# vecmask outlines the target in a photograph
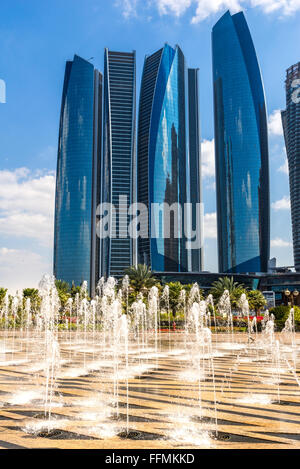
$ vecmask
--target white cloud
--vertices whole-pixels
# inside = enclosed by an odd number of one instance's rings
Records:
[[[213,213],[206,213],[204,216],[204,238],[206,239],[210,238],[211,239],[216,239],[217,237],[217,229],[216,212],[211,212]]]
[[[283,135],[282,121],[281,118],[281,111],[279,110],[274,110],[270,116],[269,117],[268,127],[269,133],[270,135],[281,136]]]
[[[195,24],[200,22],[212,15],[218,13],[222,13],[229,8],[232,14],[249,7],[258,8],[265,14],[271,14],[276,13],[280,16],[288,16],[293,14],[300,9],[300,0],[148,0],[146,3],[145,0],[118,0],[115,5],[122,10],[122,15],[126,18],[137,16],[137,9],[139,6],[148,8],[154,6],[158,11],[160,15],[171,15],[177,18],[185,14],[190,7],[194,6],[191,22]]]
[[[266,14],[270,14],[277,12],[281,15],[288,16],[293,14],[300,9],[300,0],[194,0],[194,2],[197,6],[195,15],[192,19],[192,23],[197,23],[205,19],[212,14],[223,11],[227,9],[234,13],[248,7],[258,7]]]
[[[290,210],[290,199],[288,196],[284,196],[283,198],[279,200],[272,203],[271,206],[275,211],[286,210]]]
[[[300,0],[251,0],[251,5],[254,7],[259,7],[267,14],[274,13],[272,12],[278,11],[283,15],[288,16],[293,14],[300,9]]]
[[[42,172],[40,171],[32,173],[28,168],[19,168],[13,171],[6,170],[0,171],[0,235],[19,238],[23,237],[37,240],[41,246],[51,246],[52,242],[53,230],[54,199],[55,189],[55,176],[53,172]]]
[[[122,13],[125,19],[129,19],[128,18],[137,16],[137,5],[139,0],[119,0],[115,2],[115,6],[122,9]]]
[[[288,164],[288,160],[286,158],[284,164],[279,167],[277,171],[281,172],[287,175],[289,174]]]
[[[203,178],[214,177],[215,175],[215,155],[214,140],[206,140],[204,139],[201,145],[201,149],[202,169],[202,176]]]
[[[39,254],[28,250],[18,249],[9,249],[3,246],[0,250],[0,287],[8,288],[10,293],[14,293],[18,290],[29,287],[37,287],[40,280],[45,273],[51,273],[51,265],[46,262]]]
[[[274,248],[283,248],[292,247],[292,243],[284,240],[278,237],[272,240],[271,241],[271,247]]]
[[[161,15],[172,14],[178,17],[185,13],[185,12],[191,5],[193,1],[194,0],[156,0],[158,10]]]
[[[209,17],[209,16],[218,12],[222,12],[230,8],[231,13],[235,13],[242,10],[241,2],[234,0],[198,0],[194,2],[197,4],[196,12],[191,21],[194,25],[204,20]]]

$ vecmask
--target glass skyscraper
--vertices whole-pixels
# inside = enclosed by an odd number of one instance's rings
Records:
[[[214,25],[212,36],[214,103],[215,142],[218,241],[219,271],[236,273],[253,272],[266,272],[268,266],[270,239],[270,219],[268,141],[265,98],[261,75],[252,39],[243,12],[231,16],[229,11]]]
[[[293,241],[295,270],[300,271],[300,62],[287,69],[285,82],[286,90],[286,109],[282,113],[282,119],[288,160],[290,191]]]
[[[110,236],[102,240],[101,259],[101,275],[119,277],[124,274],[124,270],[135,262],[134,249],[134,241],[128,234],[127,229],[131,218],[127,213],[129,205],[134,201],[135,177],[136,170],[135,151],[136,64],[135,52],[116,52],[105,49],[104,64],[104,103],[103,126],[103,167],[102,202],[113,204],[116,210],[112,215]]]
[[[183,204],[187,202],[187,195],[186,172],[187,164],[185,70],[185,59],[181,49],[177,46],[173,48],[166,44],[162,49],[145,58],[141,85],[139,109],[138,140],[138,160],[137,164],[138,184],[138,202],[143,203],[148,209],[148,214],[142,214],[141,219],[148,217],[143,223],[144,230],[138,241],[138,254],[139,262],[147,264],[155,271],[170,271],[179,272],[188,270],[188,256],[184,236],[183,222],[184,216]],[[171,218],[169,237],[166,232],[165,217],[169,216],[164,207],[159,214],[152,211],[153,204],[165,204],[171,205],[179,203],[182,208],[182,213],[178,218],[179,224],[175,227],[174,218]]]
[[[199,248],[191,249],[191,271],[195,272],[199,272],[203,270],[203,254],[202,241],[203,243],[201,226],[196,226],[197,214],[198,204],[202,202],[201,171],[201,153],[200,134],[199,111],[199,94],[198,69],[194,69],[188,68],[188,95],[189,147],[189,169],[190,175],[189,179],[190,183],[190,201],[192,205],[192,224],[191,228],[199,230],[198,236],[199,236],[201,246]],[[200,223],[202,223],[201,216],[203,212],[198,212]]]
[[[100,200],[100,190],[101,134],[102,106],[102,76],[91,63],[75,55],[73,61],[66,62],[61,108],[58,151],[55,212],[54,255],[54,274],[57,279],[65,281],[71,284],[79,285],[84,281],[88,282],[89,288],[92,294],[99,276],[99,241],[96,235],[95,225],[96,215],[96,207]]]

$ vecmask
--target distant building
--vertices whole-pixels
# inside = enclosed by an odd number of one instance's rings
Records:
[[[170,282],[180,282],[183,284],[189,284],[198,283],[200,289],[206,292],[210,291],[214,282],[221,278],[228,277],[233,277],[234,282],[242,284],[250,290],[259,290],[263,292],[268,292],[268,296],[271,297],[271,291],[275,293],[275,304],[278,305],[291,303],[298,305],[300,304],[300,296],[298,293],[300,290],[300,272],[283,271],[283,272],[250,274],[236,273],[230,275],[222,273],[200,272],[154,272],[154,276],[161,281],[163,285]],[[287,289],[291,295],[287,297]],[[272,297],[274,297],[272,292]]]
[[[300,62],[287,69],[285,82],[286,90],[286,110],[282,111],[282,120],[288,161],[290,189],[291,211],[293,240],[294,260],[296,271],[300,271]]]
[[[59,134],[55,209],[54,258],[54,274],[57,279],[80,285],[83,281],[87,281],[92,294],[99,276],[99,240],[96,236],[95,222],[96,218],[96,208],[100,200],[101,125],[102,113],[102,76],[91,63],[76,55],[73,60],[66,63],[65,74],[62,97]]]
[[[102,202],[112,203],[116,209],[115,216],[112,220],[110,236],[102,241],[101,258],[101,275],[118,277],[123,276],[125,269],[135,263],[135,242],[126,234],[130,218],[127,214],[129,205],[135,200],[136,168],[135,156],[136,82],[136,61],[135,52],[116,52],[105,49],[104,64],[104,94],[103,135],[103,165]],[[124,232],[121,236],[120,231]]]

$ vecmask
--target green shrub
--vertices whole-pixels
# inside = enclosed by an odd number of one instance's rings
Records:
[[[170,318],[169,316],[167,312],[166,311],[162,311],[161,313],[160,311],[160,322],[167,322],[170,320],[168,319],[172,320],[172,315],[170,312]]]
[[[185,321],[185,315],[183,310],[179,310],[181,311],[177,311],[176,314],[175,319],[174,317],[175,322],[178,321]]]
[[[284,328],[286,320],[288,319],[290,313],[291,307],[292,306],[286,306],[282,305],[270,309],[270,314],[273,314],[275,318],[276,330],[280,331]],[[300,308],[296,306],[294,306],[294,307],[295,328],[298,332],[300,329]]]
[[[281,320],[288,317],[291,307],[282,305],[270,309],[270,314],[273,314],[275,318],[275,320]]]

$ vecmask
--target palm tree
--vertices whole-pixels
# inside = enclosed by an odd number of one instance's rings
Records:
[[[128,275],[130,282],[132,288],[137,291],[141,291],[143,289],[149,289],[156,284],[157,281],[150,270],[147,265],[143,264],[139,264],[136,266],[131,266],[125,270],[125,274]]]
[[[38,310],[41,304],[42,299],[41,298],[39,294],[39,290],[34,288],[24,288],[23,291],[24,307],[25,305],[26,299],[28,299],[29,297],[31,304],[31,310],[36,313]]]
[[[221,297],[225,290],[228,290],[231,300],[234,302],[246,291],[244,285],[234,281],[233,277],[222,277],[217,280],[218,281],[213,282],[212,287],[210,292],[213,296],[216,301],[219,301],[220,297]]]
[[[61,280],[55,280],[55,283],[56,289],[61,291],[65,293],[69,293],[70,291],[70,286],[68,282]]]
[[[34,288],[27,288],[23,289],[23,296],[25,299],[30,298],[31,301],[40,301],[39,292],[39,290]]]
[[[55,284],[62,307],[64,307],[66,304],[71,295],[71,291],[70,286],[67,282],[61,280],[57,280],[56,279]]]
[[[8,290],[2,287],[0,287],[0,309],[3,306],[5,297],[6,297],[6,294]]]
[[[250,310],[254,310],[257,314],[265,305],[266,307],[267,302],[264,296],[261,291],[257,290],[251,290],[253,291],[249,291],[247,295],[249,304]]]

